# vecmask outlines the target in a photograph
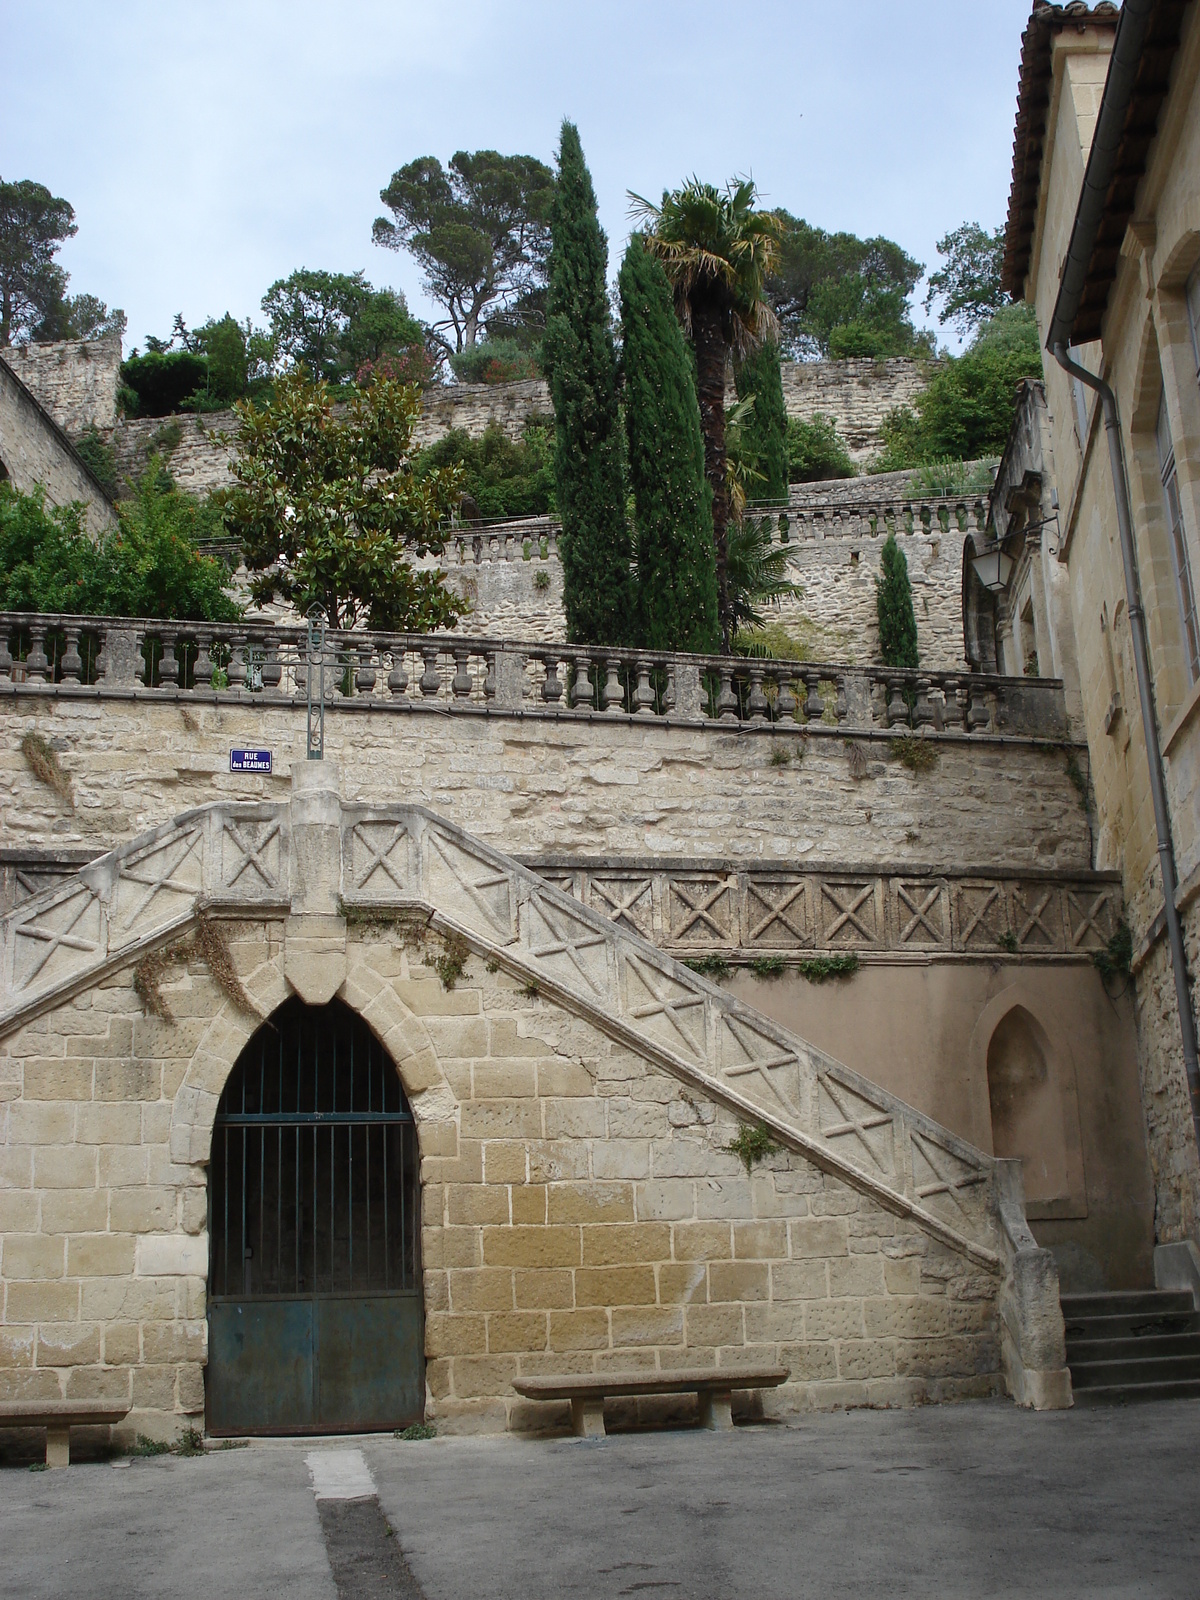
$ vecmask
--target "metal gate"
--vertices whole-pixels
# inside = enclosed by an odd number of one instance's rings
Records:
[[[357,1431],[402,1426],[422,1418],[424,1398],[418,1155],[414,1124],[394,1065],[362,1021],[339,1001],[312,1008],[295,998],[273,1015],[243,1050],[220,1100],[214,1130],[209,1189],[209,1352],[206,1384],[207,1426],[213,1434]]]

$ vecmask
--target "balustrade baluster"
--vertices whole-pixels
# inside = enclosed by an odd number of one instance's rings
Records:
[[[452,690],[455,702],[469,700],[473,686],[469,665],[470,652],[469,648],[456,646],[453,650],[455,665],[455,672],[452,682]]]
[[[927,677],[918,677],[916,681],[916,698],[914,712],[914,725],[919,728],[930,725],[934,720],[930,697],[931,680]]]
[[[572,704],[576,710],[593,710],[595,699],[595,690],[590,678],[591,660],[587,653],[574,658],[574,681],[572,687]]]
[[[264,640],[264,655],[260,669],[260,678],[264,692],[278,691],[281,685],[283,676],[283,664],[281,656],[279,635],[273,630]]]
[[[168,633],[163,634],[163,652],[160,659],[158,672],[160,688],[177,687],[179,680],[179,663],[175,654],[175,635]]]
[[[905,679],[893,675],[887,679],[888,692],[886,718],[887,726],[907,725],[909,720],[909,709],[904,696]]]
[[[393,645],[391,651],[391,667],[386,681],[390,695],[397,700],[405,697],[409,681],[403,645]]]
[[[653,712],[654,692],[650,682],[651,662],[647,659],[639,657],[636,662],[637,686],[634,698],[634,715],[649,715]]]
[[[248,671],[246,659],[246,635],[238,633],[230,638],[230,657],[227,671],[228,687],[231,692],[243,692],[248,678]]]
[[[563,685],[558,676],[559,658],[552,652],[545,652],[538,655],[545,667],[545,676],[541,690],[542,700],[548,704],[556,704],[563,697]]]
[[[985,686],[973,677],[969,680],[968,695],[968,706],[966,718],[967,733],[973,733],[988,726],[991,720],[990,712],[987,702],[987,691]]]
[[[844,672],[837,674],[836,683],[835,713],[839,727],[846,719],[848,714],[849,700],[848,675]]]
[[[738,697],[733,685],[733,667],[724,661],[719,668],[719,693],[717,703],[717,718],[722,721],[738,721],[739,703]]]
[[[794,720],[796,708],[796,700],[792,685],[793,680],[790,671],[784,667],[775,671],[774,676],[776,684],[776,714],[779,721],[789,721]]]
[[[441,680],[438,668],[438,649],[436,645],[423,645],[420,652],[424,662],[424,671],[418,683],[423,697],[434,698],[440,694]]]
[[[81,631],[79,627],[68,625],[65,629],[66,645],[61,664],[62,682],[81,682],[83,662],[78,649],[78,643]]]
[[[8,624],[0,625],[0,679],[11,679],[14,658],[11,653],[10,644],[10,634]]]
[[[134,656],[134,682],[148,687],[152,681],[153,646],[144,630],[140,628],[134,628],[131,632]]]
[[[764,669],[762,665],[752,662],[749,669],[750,689],[748,704],[749,718],[755,721],[764,720],[767,714],[768,704],[763,688]]]
[[[603,710],[611,714],[622,714],[624,709],[624,690],[620,680],[620,661],[618,657],[611,655],[606,658],[606,678],[603,694]]]
[[[30,619],[30,648],[24,664],[27,681],[43,681],[47,679],[49,663],[44,647],[46,632],[46,624]]]
[[[377,680],[377,674],[374,663],[374,643],[370,636],[363,635],[357,645],[358,667],[353,680],[357,694],[368,696],[373,695]]]
[[[820,692],[820,673],[816,671],[809,671],[804,674],[804,680],[807,686],[806,719],[810,723],[820,722],[824,714],[824,701]]]
[[[213,674],[214,666],[210,653],[212,634],[202,630],[198,635],[197,654],[193,669],[193,689],[209,688]]]
[[[676,676],[676,664],[674,656],[668,658],[666,666],[667,676],[663,699],[663,713],[668,716],[675,710],[677,703]]]
[[[490,706],[495,702],[498,691],[497,651],[493,649],[488,651],[486,655],[487,670],[484,685],[484,695],[486,704]]]

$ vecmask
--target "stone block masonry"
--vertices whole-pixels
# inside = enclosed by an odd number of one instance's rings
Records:
[[[775,1154],[748,1173],[727,1149],[738,1123],[575,1016],[473,958],[453,993],[430,970],[440,944],[406,944],[401,930],[350,928],[348,995],[389,1045],[417,1118],[421,1157],[427,1415],[451,1429],[539,1426],[554,1415],[512,1394],[517,1374],[784,1363],[790,1383],[763,1402],[769,1412],[995,1394],[1000,1387],[995,1278],[797,1155]],[[161,986],[175,1022],[146,1017],[126,967],[0,1041],[0,1397],[110,1397],[133,1405],[123,1432],[167,1437],[202,1413],[207,1259],[204,1125],[251,1020],[236,1018],[200,963],[175,964]],[[246,988],[265,1014],[284,996],[285,923],[269,919],[228,924],[230,947]],[[204,1106],[189,1155],[171,1135],[183,1101]]]
[[[111,430],[116,420],[116,403],[122,352],[121,337],[114,335],[99,339],[23,345],[5,349],[1,358],[58,424],[72,439],[92,427],[102,431]]]
[[[1088,870],[1090,850],[1086,817],[1067,771],[1066,754],[1056,744],[1003,737],[930,736],[939,756],[932,770],[916,775],[891,759],[885,741],[865,743],[866,775],[855,777],[850,762],[854,734],[816,724],[804,736],[801,759],[780,765],[772,726],[679,725],[630,717],[579,719],[547,713],[456,712],[439,702],[401,712],[381,705],[377,712],[335,703],[326,714],[326,755],[341,760],[349,797],[395,795],[423,803],[511,853],[587,857],[717,858],[735,863],[820,860],[905,865],[938,860],[992,868]],[[184,695],[178,704],[154,691],[99,698],[17,690],[0,703],[0,846],[19,849],[104,850],[194,805],[217,799],[274,798],[285,792],[293,766],[304,763],[304,705],[243,703]],[[49,739],[75,786],[74,810],[31,778],[17,746],[28,729]],[[269,777],[229,774],[230,747],[272,748],[275,772]],[[801,750],[801,729],[786,736]]]
[[[87,524],[94,534],[116,524],[116,513],[63,432],[24,384],[16,379],[4,360],[0,360],[0,481],[7,480],[14,488],[29,494],[41,485],[50,506],[65,506],[79,501],[88,505]]]

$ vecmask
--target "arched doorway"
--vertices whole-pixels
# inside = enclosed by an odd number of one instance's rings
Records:
[[[394,1064],[362,1020],[339,1000],[316,1008],[292,998],[262,1025],[240,1054],[221,1097],[214,1126],[209,1182],[209,1236],[207,1425],[215,1434],[354,1431],[406,1425],[421,1418],[424,1404],[423,1315],[421,1288],[419,1163],[414,1122]]]

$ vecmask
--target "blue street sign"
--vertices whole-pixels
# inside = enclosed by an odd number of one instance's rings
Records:
[[[268,749],[235,749],[230,750],[230,771],[234,773],[241,772],[247,773],[270,774],[272,770],[272,752]]]

